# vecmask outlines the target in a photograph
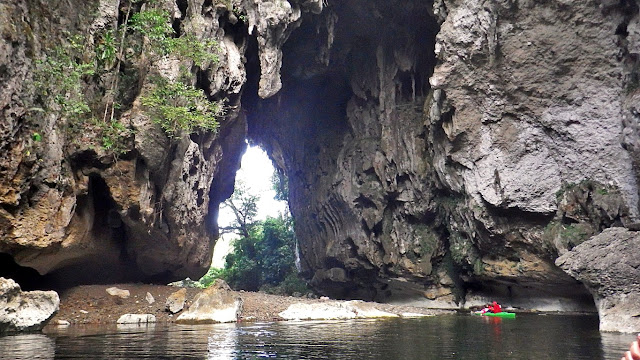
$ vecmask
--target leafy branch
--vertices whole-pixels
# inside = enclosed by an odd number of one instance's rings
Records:
[[[34,83],[38,100],[46,110],[59,113],[60,117],[68,120],[67,126],[72,131],[82,131],[87,126],[100,129],[103,148],[120,155],[127,150],[124,141],[133,133],[116,120],[116,111],[122,106],[118,103],[120,82],[126,84],[127,68],[124,62],[125,58],[137,61],[139,67],[138,76],[142,78],[136,83],[142,84],[150,63],[162,57],[171,55],[183,60],[191,60],[197,67],[218,61],[216,41],[210,40],[200,40],[193,34],[177,35],[171,26],[169,12],[159,8],[144,9],[136,12],[135,5],[145,2],[145,6],[154,6],[155,1],[131,0],[127,6],[123,24],[97,34],[95,46],[85,43],[86,35],[70,35],[35,64]],[[153,119],[172,137],[183,131],[192,132],[198,129],[217,130],[217,118],[224,113],[219,102],[210,102],[203,90],[181,82],[165,80],[153,81],[151,90],[142,97],[142,102],[148,109]],[[95,92],[85,92],[86,84],[92,80],[97,79],[96,75],[109,77],[101,100],[88,98]],[[95,112],[100,106],[100,101],[104,107],[101,115],[102,123],[96,120]]]
[[[257,203],[259,199],[259,195],[251,194],[245,183],[237,179],[233,195],[228,199],[224,201],[223,206],[228,207],[234,213],[235,219],[233,223],[229,227],[225,227],[221,229],[223,233],[228,232],[234,232],[243,237],[249,237],[252,229],[255,226],[256,222],[255,218],[257,214]]]
[[[219,103],[210,101],[202,90],[180,82],[175,82],[162,78],[158,78],[153,85],[153,89],[141,98],[142,105],[146,107],[153,121],[161,126],[168,136],[173,137],[177,136],[181,130],[191,134],[197,129],[215,131],[218,127],[217,119],[223,112]]]

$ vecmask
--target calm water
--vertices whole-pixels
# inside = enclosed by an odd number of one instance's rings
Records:
[[[43,334],[28,334],[0,337],[0,359],[246,359],[273,358],[286,359],[475,359],[524,359],[528,360],[563,359],[618,359],[635,336],[628,334],[602,334],[597,331],[597,318],[592,316],[563,316],[519,315],[517,319],[494,319],[463,315],[452,315],[418,319],[368,320],[308,322],[295,322],[185,326],[178,325],[143,327],[85,327],[73,326],[66,329],[49,329]]]

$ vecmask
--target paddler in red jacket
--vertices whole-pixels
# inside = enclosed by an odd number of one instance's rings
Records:
[[[502,309],[500,305],[495,301],[493,301],[491,308],[491,312],[495,313],[499,313],[502,312]]]

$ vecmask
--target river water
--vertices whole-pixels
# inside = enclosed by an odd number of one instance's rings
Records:
[[[25,359],[253,359],[268,358],[291,359],[434,359],[465,359],[580,360],[619,359],[635,336],[630,334],[599,333],[596,316],[544,315],[521,314],[515,319],[497,319],[458,314],[416,319],[358,320],[204,325],[185,326],[179,325],[131,326],[124,327],[108,326],[72,326],[65,328],[46,328],[44,333],[11,335],[0,337],[0,359],[20,360]]]

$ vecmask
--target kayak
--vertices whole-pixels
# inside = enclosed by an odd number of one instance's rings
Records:
[[[507,318],[514,318],[516,317],[516,313],[502,312],[498,313],[486,313],[482,314],[478,313],[473,313],[476,315],[492,317]]]

